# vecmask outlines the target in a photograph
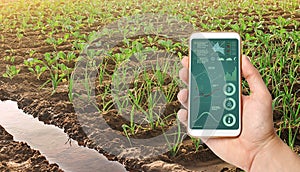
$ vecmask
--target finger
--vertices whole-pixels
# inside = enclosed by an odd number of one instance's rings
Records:
[[[188,69],[186,68],[182,68],[179,72],[179,76],[182,81],[187,85],[188,85],[189,80],[188,76],[189,78],[188,73]]]
[[[251,63],[248,57],[243,55],[242,58],[242,73],[249,85],[251,94],[253,94],[256,96],[262,97],[263,98],[268,95],[269,95],[269,92],[264,82],[261,77],[260,73],[258,71]]]
[[[178,99],[182,105],[186,108],[188,107],[188,90],[187,89],[184,89],[180,90],[180,91],[177,96]]]
[[[182,60],[181,61],[181,62],[183,66],[183,67],[188,69],[189,67],[189,60],[188,56],[184,56]]]
[[[186,127],[187,125],[187,121],[188,111],[184,109],[180,109],[177,114],[178,116],[179,121],[185,125]]]

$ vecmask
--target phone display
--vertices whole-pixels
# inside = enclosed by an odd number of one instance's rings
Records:
[[[191,37],[190,44],[190,66],[189,103],[189,128],[195,136],[196,130],[201,130],[203,133],[198,135],[225,136],[233,136],[240,132],[240,103],[240,74],[240,41],[239,36],[235,33],[212,33],[208,34],[202,33],[203,35]]]

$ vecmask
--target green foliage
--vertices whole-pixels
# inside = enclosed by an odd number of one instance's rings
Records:
[[[191,139],[195,147],[195,150],[198,151],[200,147],[201,143],[201,139],[199,138],[195,138],[191,137]]]
[[[12,66],[6,65],[6,72],[2,75],[3,77],[13,79],[15,76],[19,74],[20,70],[20,68],[19,70],[16,66]]]
[[[5,55],[4,60],[11,63],[14,63],[15,59],[15,57],[13,56],[6,56]]]
[[[57,46],[58,46],[62,44],[68,40],[70,35],[67,33],[66,33],[63,38],[56,38],[51,36],[46,39],[45,42],[48,44],[52,45],[56,51]]]
[[[273,109],[282,114],[281,128],[289,128],[289,137],[288,144],[293,148],[295,137],[293,128],[297,128],[300,123],[299,91],[295,89],[299,87],[299,75],[300,57],[299,50],[300,34],[299,30],[300,22],[295,19],[295,14],[299,12],[299,1],[293,0],[287,2],[271,0],[267,2],[246,1],[242,2],[223,0],[215,2],[205,0],[192,2],[180,1],[173,3],[166,1],[142,1],[138,3],[131,1],[67,1],[63,3],[59,1],[49,1],[35,0],[29,1],[7,2],[0,12],[0,31],[14,33],[15,40],[20,42],[26,38],[28,31],[32,30],[40,33],[38,38],[44,38],[44,42],[55,49],[41,54],[38,49],[28,50],[24,64],[29,72],[44,83],[41,87],[51,84],[54,94],[60,83],[68,83],[68,96],[71,103],[74,96],[72,92],[74,81],[71,74],[79,53],[85,49],[86,44],[94,40],[98,35],[96,31],[124,16],[150,13],[175,15],[180,19],[192,24],[197,31],[235,31],[241,35],[243,42],[243,53],[249,56],[254,64],[259,70],[265,83],[269,85],[270,91],[273,97]],[[147,75],[145,70],[143,88],[135,82],[133,90],[129,95],[134,110],[142,112],[151,129],[155,129],[160,126],[166,126],[166,120],[170,119],[172,114],[162,119],[155,111],[157,104],[156,100],[161,98],[158,92],[163,92],[166,102],[170,103],[176,99],[180,81],[176,81],[172,75],[173,81],[165,85],[166,78],[168,78],[166,71],[174,65],[168,64],[164,66],[153,66],[154,76]],[[180,42],[156,34],[154,25],[149,24],[145,26],[144,31],[155,34],[133,39],[127,35],[134,35],[137,28],[133,28],[129,25],[123,26],[121,46],[108,52],[107,56],[115,60],[118,65],[135,55],[153,51],[166,51],[180,57],[188,54],[188,47],[187,40]],[[13,79],[21,70],[14,65],[18,59],[16,49],[12,48],[4,51],[3,60],[12,65],[7,65],[3,77]],[[113,101],[106,98],[112,93],[107,87],[101,96],[102,102],[100,112],[106,112],[112,107]],[[122,126],[126,136],[134,135],[141,126],[134,124],[134,115],[130,115],[130,124]],[[107,64],[103,64],[99,69],[99,84],[103,85]],[[83,82],[89,99],[93,90],[89,86],[90,78],[86,73],[86,78]],[[170,144],[171,153],[175,155],[179,148],[180,140],[176,140],[174,145]],[[105,28],[102,33],[110,38],[117,33]],[[274,16],[269,9],[283,11],[284,15]],[[192,139],[197,151],[199,147],[200,140]],[[63,51],[59,51],[63,45],[70,45],[70,49]],[[7,41],[6,35],[1,35],[1,42]],[[248,84],[243,81],[243,87],[248,89]],[[119,107],[126,108],[128,101]],[[176,66],[177,71],[182,66]]]

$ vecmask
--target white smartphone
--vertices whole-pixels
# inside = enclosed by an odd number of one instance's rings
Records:
[[[200,32],[198,33],[194,33],[190,36],[189,47],[189,87],[188,134],[194,137],[231,137],[238,136],[241,131],[241,39],[238,33],[230,32]]]

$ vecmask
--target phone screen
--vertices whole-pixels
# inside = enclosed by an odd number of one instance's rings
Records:
[[[238,39],[199,39],[191,39],[191,49],[190,70],[191,74],[190,89],[190,95],[189,99],[190,105],[190,129],[220,129],[224,130],[229,129],[238,129],[239,125],[239,111],[240,95],[239,91],[240,83],[239,79],[240,73],[239,65],[240,61],[239,57],[239,43]]]

